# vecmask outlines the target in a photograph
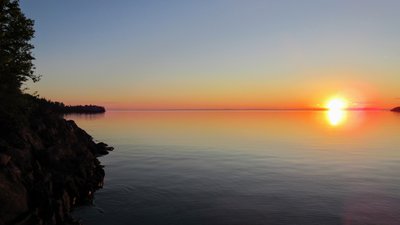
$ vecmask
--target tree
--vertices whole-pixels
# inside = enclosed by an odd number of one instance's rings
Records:
[[[34,35],[34,28],[33,30],[34,21],[25,17],[25,16],[21,11],[18,0],[0,0],[0,94],[4,96],[6,94],[16,94],[21,93],[21,85],[28,80],[31,80],[35,82],[41,78],[34,73],[35,68],[32,62],[35,59],[32,54],[32,50],[34,47],[30,42]]]

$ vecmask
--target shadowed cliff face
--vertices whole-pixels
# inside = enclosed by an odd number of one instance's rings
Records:
[[[11,125],[4,124],[4,120],[0,121],[2,129],[0,139],[0,225],[5,224],[56,224],[73,223],[69,213],[74,206],[92,201],[94,191],[103,186],[104,171],[96,157],[112,149],[103,143],[96,144],[89,135],[72,121],[67,121],[54,113],[35,111],[28,116],[23,125],[16,128]]]

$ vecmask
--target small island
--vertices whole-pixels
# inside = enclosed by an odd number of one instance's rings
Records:
[[[400,112],[400,106],[398,107],[396,107],[390,110],[393,112]]]

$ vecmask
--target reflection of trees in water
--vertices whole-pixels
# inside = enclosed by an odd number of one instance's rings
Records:
[[[66,114],[65,113],[64,118],[68,120],[68,119],[72,119],[76,118],[88,120],[94,120],[104,118],[105,114],[106,113],[97,113],[93,114],[81,113],[69,113],[71,114]]]

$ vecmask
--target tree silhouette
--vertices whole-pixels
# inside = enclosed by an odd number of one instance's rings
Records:
[[[34,35],[34,28],[33,30],[34,21],[25,17],[25,16],[20,9],[18,0],[0,0],[0,91],[1,95],[21,93],[21,85],[29,79],[35,82],[41,78],[33,72],[35,68],[32,62],[35,59],[32,54],[32,50],[34,47],[30,42]]]

